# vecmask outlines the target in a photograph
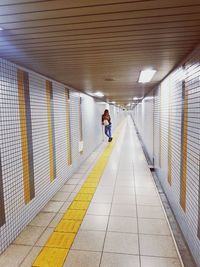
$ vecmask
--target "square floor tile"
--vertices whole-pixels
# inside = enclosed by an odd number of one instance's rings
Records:
[[[42,247],[36,247],[36,246],[31,249],[31,250],[20,265],[20,267],[28,267],[32,266],[32,265],[36,258],[39,254],[42,249]]]
[[[53,219],[49,225],[49,227],[56,227],[58,223],[59,223],[63,216],[63,213],[58,213]]]
[[[92,203],[108,203],[108,204],[112,202],[112,195],[110,194],[100,194],[102,195],[98,194],[95,194],[92,200]]]
[[[72,202],[68,201],[66,202],[62,205],[62,206],[59,211],[59,213],[65,213],[69,207],[71,203]]]
[[[31,249],[32,248],[31,246],[15,245],[10,245],[0,256],[0,266],[5,267],[18,267],[20,264],[24,259]]]
[[[135,206],[135,196],[133,195],[115,194],[113,198],[113,203],[116,204],[127,204],[131,205],[134,204]]]
[[[135,193],[134,187],[132,186],[133,187],[127,186],[116,186],[115,189],[114,194],[123,194],[134,195]]]
[[[101,253],[99,252],[86,251],[70,250],[68,255],[63,266],[64,267],[99,267],[100,260],[101,256]]]
[[[102,186],[98,186],[96,192],[97,194],[101,193],[99,194],[108,194],[112,195],[114,190],[114,187]]]
[[[56,213],[44,212],[40,212],[30,223],[29,225],[36,226],[48,226],[48,225],[52,220],[55,216]]]
[[[134,205],[118,204],[113,204],[111,210],[111,215],[114,216],[121,216],[136,217],[136,206]]]
[[[166,258],[150,257],[142,256],[141,259],[141,267],[181,267],[182,265],[180,263],[179,259]]]
[[[35,245],[36,246],[44,246],[50,236],[54,230],[54,228],[52,228],[48,227],[43,233],[37,241]]]
[[[60,190],[62,192],[70,192],[71,193],[76,187],[76,185],[72,185],[66,184],[68,185],[64,185]]]
[[[159,219],[152,219],[140,218],[138,222],[139,228],[139,233],[145,234],[158,235],[171,235],[168,225],[166,221],[167,220]]]
[[[103,253],[102,259],[100,267],[140,267],[139,258],[139,256],[131,255],[122,254],[110,253]]]
[[[86,215],[81,225],[81,230],[89,230],[102,231],[106,231],[107,226],[108,222],[108,216],[92,215]]]
[[[108,231],[120,232],[125,233],[125,232],[130,233],[136,233],[138,232],[137,225],[137,220],[136,218],[126,217],[110,216],[108,227]]]
[[[137,195],[136,199],[137,203],[137,205],[141,205],[154,206],[161,206],[161,204],[160,199],[156,196],[157,197],[149,196],[145,196]]]
[[[79,231],[76,237],[72,246],[72,249],[82,250],[93,251],[102,251],[105,234],[105,232],[101,231],[85,231],[79,230]]]
[[[147,195],[156,197],[158,196],[157,193],[157,189],[155,188],[149,187],[147,186],[143,187],[139,186],[135,188],[136,195],[142,195],[140,196],[144,195],[149,196]]]
[[[69,197],[70,193],[68,192],[58,192],[53,196],[52,200],[55,201],[66,201]]]
[[[87,211],[87,214],[98,215],[109,215],[111,207],[111,204],[107,204],[95,203],[91,203]]]
[[[141,234],[139,235],[140,243],[140,251],[141,255],[149,256],[164,257],[177,257],[177,254],[175,246],[173,241],[171,237],[169,236],[148,235],[143,235]]]
[[[117,180],[116,182],[116,186],[125,186],[134,187],[134,181],[132,180]]]
[[[164,211],[163,211],[162,207],[156,206],[149,206],[139,205],[137,206],[138,216],[140,218],[152,218],[165,219]]]
[[[18,236],[13,242],[13,244],[28,245],[34,245],[35,243],[44,231],[45,229],[45,227],[40,227],[32,226],[28,225]]]
[[[105,241],[104,250],[106,252],[122,253],[127,254],[139,254],[138,243],[138,236],[135,234],[125,233],[107,232]]]
[[[82,177],[82,175],[77,175],[75,176],[76,175],[72,176],[75,177],[68,180],[65,184],[66,185],[77,185]],[[74,178],[77,177],[80,177],[78,178]]]
[[[75,198],[76,197],[78,192],[73,192],[73,194],[72,192],[67,200],[67,202],[72,202]],[[78,191],[79,191],[79,190],[78,189]]]
[[[45,207],[44,207],[42,211],[45,212],[58,212],[61,207],[62,206],[64,202],[53,201],[49,201]]]

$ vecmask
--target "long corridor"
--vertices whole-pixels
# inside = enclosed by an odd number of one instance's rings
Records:
[[[9,267],[21,266],[26,267],[30,266],[39,267],[47,266],[58,267],[62,266],[69,267],[178,267],[182,266],[178,254],[156,187],[134,128],[132,120],[128,117],[119,131],[118,137],[115,137],[114,144],[112,151],[88,209],[77,232],[73,242],[69,247],[67,257],[62,260],[55,259],[58,255],[55,253],[53,258],[49,257],[47,262],[41,262],[39,258],[42,247],[47,242],[50,235],[56,228],[61,218],[76,197],[80,189],[84,186],[86,177],[82,174],[81,179],[72,178],[59,190],[66,193],[66,198],[62,210],[54,211],[50,221],[50,210],[44,209],[28,227],[34,226],[39,231],[31,231],[26,228],[17,238],[13,243],[0,257],[0,266]],[[40,233],[30,247],[30,239],[34,240],[38,232]],[[22,253],[18,253],[25,245],[27,249]],[[70,187],[71,184],[71,192],[65,192],[66,187]],[[105,144],[100,148],[105,150]]]

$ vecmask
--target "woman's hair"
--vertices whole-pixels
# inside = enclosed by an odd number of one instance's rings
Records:
[[[104,114],[109,113],[108,109],[105,109]]]

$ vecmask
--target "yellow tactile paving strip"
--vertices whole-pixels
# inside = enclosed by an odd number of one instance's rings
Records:
[[[120,126],[116,131],[115,137],[112,143],[109,143],[102,154],[97,162],[87,177],[84,183],[69,207],[64,214],[62,218],[56,227],[43,248],[40,253],[35,260],[32,267],[62,267],[78,231],[86,213],[97,187],[106,165],[115,143],[116,142],[116,138],[119,133]]]

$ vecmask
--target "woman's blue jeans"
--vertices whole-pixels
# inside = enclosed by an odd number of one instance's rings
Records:
[[[105,135],[109,138],[111,138],[112,137],[111,132],[111,124],[106,126],[105,127]]]

